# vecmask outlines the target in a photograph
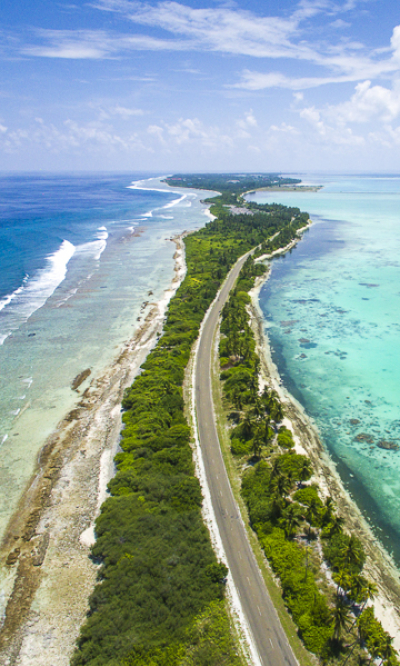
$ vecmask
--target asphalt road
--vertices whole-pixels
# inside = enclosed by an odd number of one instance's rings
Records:
[[[212,350],[213,340],[221,310],[227,299],[242,266],[248,255],[244,255],[232,269],[221,291],[219,298],[214,304],[205,323],[200,338],[196,366],[196,385],[195,396],[199,438],[209,489],[218,527],[230,570],[262,666],[297,666],[297,662],[280,623],[277,613],[273,605],[249,543],[245,528],[240,518],[238,507],[233,496],[222,455],[216,428],[212,396],[211,375]]]

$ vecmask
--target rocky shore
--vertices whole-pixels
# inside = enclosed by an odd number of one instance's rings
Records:
[[[176,245],[174,279],[158,303],[147,301],[142,308],[141,323],[133,339],[127,342],[112,365],[100,376],[94,377],[87,389],[80,393],[81,375],[76,378],[73,388],[79,395],[76,406],[63,419],[40,453],[36,473],[29,484],[11,521],[1,548],[0,556],[8,571],[7,588],[9,595],[6,611],[0,631],[0,662],[2,666],[68,666],[80,628],[88,609],[88,599],[95,584],[98,566],[89,558],[89,548],[94,539],[94,522],[105,497],[107,484],[114,472],[113,459],[118,447],[121,425],[121,402],[125,388],[131,384],[141,364],[161,333],[166,307],[185,275],[183,236],[171,239]]]

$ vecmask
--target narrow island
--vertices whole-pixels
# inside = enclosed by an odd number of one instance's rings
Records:
[[[187,369],[203,318],[232,267],[245,253],[250,253],[222,313],[219,359],[223,398],[220,419],[226,419],[233,465],[241,478],[241,496],[247,510],[249,523],[256,535],[278,583],[286,610],[279,609],[280,617],[288,611],[297,631],[289,636],[299,663],[313,663],[312,653],[323,663],[359,664],[378,657],[383,665],[399,664],[390,636],[382,627],[368,601],[373,598],[377,587],[363,573],[365,554],[360,539],[349,533],[330,496],[326,497],[313,479],[313,465],[288,425],[279,395],[261,379],[261,365],[252,324],[250,292],[268,269],[259,259],[284,251],[300,239],[299,232],[309,225],[308,214],[280,205],[246,204],[242,194],[266,182],[228,174],[223,176],[174,176],[165,180],[173,186],[215,189],[220,193],[209,201],[214,219],[202,229],[185,237],[187,274],[168,308],[162,335],[142,366],[142,371],[125,395],[121,450],[116,457],[117,472],[109,485],[110,494],[96,523],[97,540],[91,554],[100,564],[100,581],[91,597],[89,617],[82,630],[72,665],[95,664],[174,666],[180,664],[246,664],[246,653],[225,596],[227,568],[215,555],[201,514],[202,496],[192,457],[193,435],[188,424],[189,411],[184,399],[190,391]],[[269,178],[271,188],[277,184]]]
[[[354,665],[373,662],[389,666],[400,665],[390,634],[383,628],[370,602],[377,593],[375,581],[365,573],[366,554],[363,542],[355,535],[337,503],[317,482],[318,451],[314,456],[302,446],[302,421],[296,421],[266,370],[254,297],[268,273],[267,260],[294,247],[310,224],[309,215],[296,207],[245,202],[244,193],[263,188],[302,188],[300,181],[273,174],[178,174],[164,179],[168,185],[217,191],[208,201],[212,220],[202,228],[183,237],[186,272],[168,305],[160,334],[123,399],[123,425],[119,450],[115,458],[116,473],[108,484],[109,495],[100,508],[91,553],[98,579],[90,597],[88,610],[70,666],[209,666],[281,663]],[[247,631],[249,624],[237,609],[245,606],[232,593],[232,576],[214,538],[215,521],[209,516],[193,409],[195,367],[205,318],[223,295],[219,330],[212,359],[212,402],[222,452],[239,513],[229,517],[242,523],[255,555],[260,583],[273,602],[278,625],[286,631],[287,647],[283,650],[270,639],[272,653],[258,654]],[[16,569],[20,560],[32,579],[29,603],[33,599],[40,562],[29,561],[29,537],[23,546],[8,545],[8,566]],[[5,625],[5,642],[19,624],[18,597],[14,597],[15,624]],[[61,467],[50,460],[55,481]],[[47,493],[51,493],[52,476],[45,476]],[[28,576],[20,576],[20,589],[27,585]],[[41,499],[44,491],[39,482],[37,492]]]

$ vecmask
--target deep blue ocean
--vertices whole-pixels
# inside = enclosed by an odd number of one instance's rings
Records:
[[[136,227],[150,208],[160,207],[177,197],[172,193],[128,189],[127,185],[133,178],[118,175],[98,176],[13,175],[0,178],[0,310],[0,341],[21,321],[47,299],[64,278],[68,263],[76,251],[92,252],[95,258],[105,248],[107,237],[111,234],[116,238],[131,225]],[[146,174],[138,174],[138,179],[143,178]]]

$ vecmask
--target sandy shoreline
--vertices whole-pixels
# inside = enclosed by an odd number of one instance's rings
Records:
[[[167,306],[186,273],[183,234],[171,240],[176,244],[174,278],[159,303],[143,303],[141,313],[142,321],[133,338],[125,344],[115,361],[80,394],[76,405],[61,422],[40,453],[37,472],[32,479],[10,523],[0,553],[2,562],[8,561],[7,591],[10,595],[5,618],[0,634],[0,665],[5,666],[68,666],[73,649],[88,608],[88,599],[96,581],[97,567],[88,557],[90,544],[94,541],[94,521],[105,498],[107,484],[114,473],[113,459],[118,447],[121,425],[121,402],[125,388],[131,384],[145,358],[161,333]]]
[[[261,361],[261,382],[276,390],[282,402],[286,416],[285,424],[293,430],[297,453],[304,453],[310,457],[314,470],[313,479],[319,486],[324,497],[331,496],[334,500],[339,513],[345,520],[345,529],[359,537],[363,544],[367,557],[364,572],[378,586],[378,595],[372,600],[376,615],[385,629],[394,639],[393,646],[400,652],[400,608],[400,594],[399,573],[392,559],[372,532],[366,520],[344,486],[333,462],[322,443],[316,426],[307,414],[302,406],[284,387],[277,368],[273,361],[268,336],[264,328],[264,321],[259,302],[259,294],[263,285],[268,278],[268,276],[260,278],[250,294],[252,302],[252,327],[255,334],[257,348]],[[273,254],[281,254],[289,250],[298,241],[294,241],[288,247]],[[269,258],[265,256],[258,260]]]

